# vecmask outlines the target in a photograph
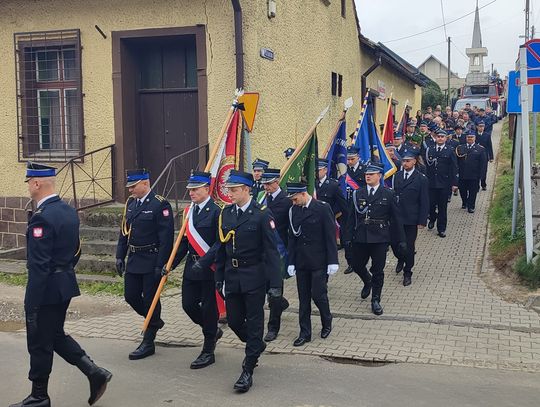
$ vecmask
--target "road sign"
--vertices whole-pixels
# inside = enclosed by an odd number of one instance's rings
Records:
[[[540,39],[535,39],[528,41],[525,45],[527,52],[527,82],[529,85],[540,84]]]
[[[519,72],[510,71],[508,77],[508,89],[507,112],[510,113],[521,113],[521,105],[520,98],[521,88],[519,85]],[[540,85],[528,85],[529,97],[529,112],[540,112]]]

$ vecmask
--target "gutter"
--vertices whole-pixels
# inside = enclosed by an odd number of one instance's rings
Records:
[[[240,89],[244,87],[244,59],[243,42],[242,9],[240,4],[240,0],[231,0],[234,12],[234,25],[235,45],[236,67],[236,88]]]
[[[378,67],[382,65],[382,59],[380,53],[376,58],[376,59],[373,65],[368,68],[361,76],[361,93],[363,99],[365,95],[367,90],[367,77]]]

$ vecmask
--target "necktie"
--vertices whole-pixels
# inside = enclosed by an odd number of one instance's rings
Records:
[[[405,178],[403,179],[407,180],[409,176],[409,174],[407,171],[405,174]]]
[[[375,191],[373,187],[370,188],[369,196],[372,197],[374,195],[374,191]]]
[[[273,201],[273,197],[270,193],[267,197],[267,203],[269,204]]]
[[[138,199],[136,204],[136,208],[138,208],[142,205],[142,201],[139,199]]]
[[[241,216],[243,212],[242,209],[238,208],[237,211],[237,218],[238,220]]]
[[[200,209],[199,205],[196,205],[195,208],[195,216],[196,216],[200,213]]]
[[[440,152],[441,151],[441,147],[439,145],[437,148],[437,152]]]

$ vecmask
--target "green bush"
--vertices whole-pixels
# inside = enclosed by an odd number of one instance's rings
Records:
[[[540,262],[536,262],[527,263],[525,255],[521,255],[518,259],[515,266],[515,270],[520,277],[526,282],[528,286],[532,288],[536,288],[540,287]]]

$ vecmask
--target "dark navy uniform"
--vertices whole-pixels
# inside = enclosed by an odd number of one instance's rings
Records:
[[[364,186],[366,185],[365,180],[365,173],[366,165],[359,161],[355,167],[347,166],[347,173],[354,182],[360,187]],[[351,185],[347,185],[347,201],[351,200],[354,189]]]
[[[329,204],[334,216],[341,214],[345,219],[348,210],[347,206],[347,202],[345,197],[337,180],[326,177],[322,182],[317,182],[316,187],[317,199],[325,202]]]
[[[280,170],[267,168],[264,173],[261,180],[262,183],[277,187],[273,194],[267,192],[265,201],[271,218],[274,220],[275,228],[274,232],[276,237],[278,250],[281,257],[286,258],[286,253],[288,241],[288,213],[292,203],[285,192],[277,185],[280,177]],[[281,325],[281,316],[284,310],[289,307],[289,303],[283,295],[277,297],[268,295],[269,316],[267,326],[267,333],[264,338],[265,343],[275,340],[279,333]],[[281,270],[282,277],[289,277],[285,274],[285,270]],[[271,288],[269,282],[267,282],[267,289]],[[281,287],[283,294],[283,281]]]
[[[427,167],[426,172],[429,182],[430,211],[429,220],[429,227],[432,229],[436,221],[438,230],[440,236],[444,238],[447,225],[447,216],[448,192],[453,186],[457,186],[457,162],[455,153],[453,149],[445,144],[442,146],[436,145],[428,148],[425,154]]]
[[[394,242],[393,247],[394,253],[398,259],[398,265],[400,262],[404,272],[404,284],[408,281],[410,285],[410,279],[415,261],[415,243],[418,231],[418,225],[426,226],[429,210],[429,199],[428,180],[426,176],[414,168],[411,173],[402,170],[395,174],[394,179],[394,188],[397,204],[405,235],[406,241],[406,253],[400,253]],[[409,155],[404,156],[409,158]]]
[[[348,245],[352,245],[353,268],[365,284],[362,293],[362,297],[367,299],[372,288],[372,310],[374,306],[374,302],[379,303],[384,282],[384,270],[388,245],[392,242],[392,234],[395,234],[394,240],[400,243],[405,242],[405,238],[394,193],[391,189],[379,185],[376,191],[369,186],[358,189],[354,194],[349,206],[350,215],[347,223],[344,238]],[[366,265],[371,257],[371,273],[367,272]],[[378,314],[382,314],[382,309]]]
[[[221,245],[217,254],[216,285],[220,285],[224,282],[226,305],[229,326],[246,345],[245,351],[246,357],[244,361],[244,373],[249,373],[250,379],[259,357],[265,347],[263,340],[264,322],[264,308],[267,280],[270,288],[278,288],[282,286],[281,266],[274,233],[275,223],[269,214],[268,210],[251,200],[246,210],[239,213],[236,205],[228,205],[222,210],[219,221]],[[232,170],[228,183],[232,183],[238,178],[242,178],[241,182],[245,184],[243,178],[249,179],[247,174]]]
[[[218,309],[216,299],[215,282],[214,277],[215,257],[220,245],[218,237],[218,220],[221,208],[209,197],[200,204],[193,203],[189,210],[184,213],[187,218],[189,232],[182,239],[172,265],[174,269],[185,258],[185,263],[182,284],[182,308],[194,323],[201,327],[204,337],[204,342],[202,351],[198,358],[190,365],[192,369],[203,368],[215,362],[214,352],[218,335]],[[187,188],[198,188],[210,185],[211,173],[197,172],[192,172]],[[197,240],[195,236],[201,237],[202,242]],[[198,251],[193,245],[197,245]],[[223,333],[219,331],[219,337]]]
[[[172,208],[168,201],[151,190],[143,201],[130,197],[126,203],[125,215],[123,220],[116,253],[117,263],[122,262],[127,253],[128,257],[124,277],[124,295],[127,302],[139,315],[146,317],[160,281],[162,268],[167,262],[172,251],[174,236],[174,220]],[[165,325],[161,319],[161,304],[158,302],[140,347],[152,347],[157,331]],[[135,355],[131,355],[132,359],[139,358]]]
[[[26,317],[27,347],[30,357],[30,369],[28,377],[32,382],[32,394],[21,402],[10,407],[19,407],[39,405],[45,407],[51,406],[47,390],[48,379],[52,369],[54,351],[67,362],[78,367],[89,379],[91,391],[89,403],[93,404],[103,393],[112,376],[110,372],[95,365],[75,340],[64,332],[64,324],[68,307],[72,298],[80,295],[74,269],[79,259],[81,253],[79,235],[79,219],[76,210],[68,205],[55,193],[43,198],[34,214],[30,217],[26,234],[28,279],[24,303]],[[55,176],[55,168],[29,162],[27,168],[27,182],[36,182],[36,180]]]
[[[311,199],[307,207],[293,205],[290,210],[289,245],[289,266],[295,266],[297,285],[299,300],[299,317],[300,333],[297,341],[303,339],[303,343],[311,340],[312,333],[311,318],[311,299],[319,310],[322,326],[321,335],[325,338],[330,333],[332,326],[332,319],[327,292],[328,270],[328,265],[334,265],[337,272],[338,259],[335,233],[336,231],[333,213],[329,205],[325,202]],[[296,191],[293,184],[287,184],[288,194],[293,195]]]
[[[255,180],[252,187],[251,192],[252,197],[259,203],[261,203],[264,197],[265,191],[263,185],[260,180]],[[252,164],[253,170],[262,171],[264,172],[269,166],[269,162],[258,158],[256,158]]]
[[[487,170],[487,159],[486,148],[476,143],[470,144],[462,144],[455,150],[458,159],[459,175],[459,189],[462,201],[462,208],[474,213],[476,199],[479,188],[479,183],[481,179],[485,179]]]
[[[488,163],[494,160],[494,156],[493,147],[491,138],[491,134],[486,131],[480,132],[479,127],[486,124],[482,121],[478,121],[478,128],[476,134],[476,143],[484,147],[486,152],[487,160]],[[487,171],[487,166],[486,168],[486,172],[480,180],[481,186],[483,190],[486,190],[487,185],[486,181]]]

